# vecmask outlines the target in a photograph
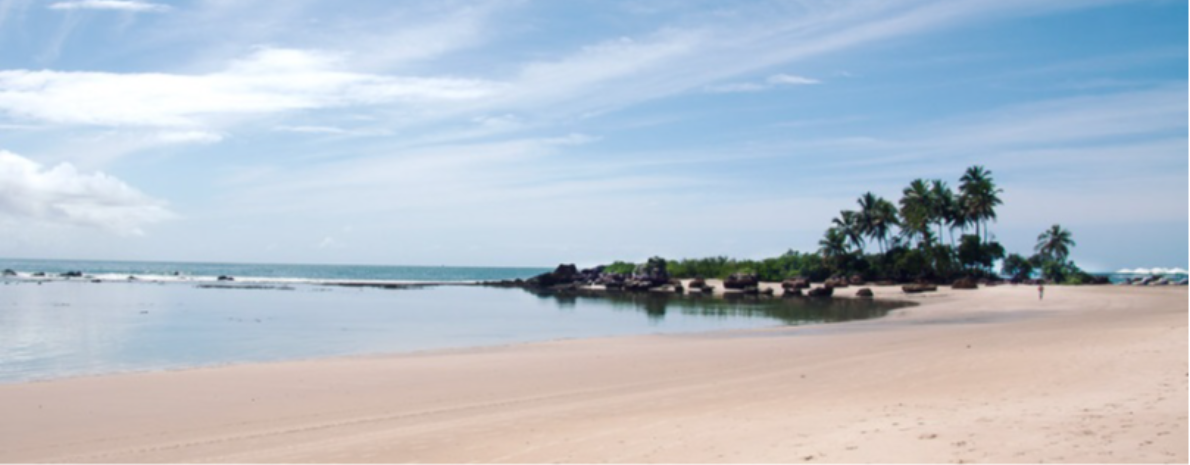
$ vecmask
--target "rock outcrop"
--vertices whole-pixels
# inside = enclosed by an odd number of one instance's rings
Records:
[[[757,275],[749,273],[734,273],[723,280],[723,284],[726,289],[745,289],[749,287],[757,287],[759,283]]]
[[[827,286],[823,285],[825,286],[809,289],[806,295],[809,297],[831,297],[833,294],[835,288],[831,286]]]
[[[824,287],[839,288],[847,288],[850,284],[848,279],[843,277],[834,277],[827,279],[824,283]]]
[[[873,291],[869,288],[862,288],[857,291],[856,296],[863,298],[870,298],[874,297]]]
[[[788,290],[795,290],[806,289],[810,287],[810,283],[808,279],[802,278],[791,278],[783,281],[781,285],[783,289]]]
[[[972,290],[978,288],[977,282],[970,278],[959,278],[951,284],[952,289],[963,289]]]
[[[911,284],[903,285],[902,288],[903,292],[911,294],[913,293],[932,292],[937,290],[937,286],[932,284],[922,284],[919,283],[915,284]]]

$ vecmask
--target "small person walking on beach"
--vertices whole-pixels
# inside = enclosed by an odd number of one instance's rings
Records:
[[[1039,296],[1039,300],[1042,300],[1044,296],[1044,284],[1042,283],[1043,284],[1039,284],[1038,288]]]

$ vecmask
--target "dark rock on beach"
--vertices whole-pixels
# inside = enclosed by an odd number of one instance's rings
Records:
[[[804,296],[802,289],[798,288],[786,288],[783,293],[783,297],[800,297]]]
[[[17,272],[11,269],[7,269],[3,270],[3,276],[8,277],[10,277],[17,276]]]
[[[754,287],[758,286],[759,282],[757,275],[749,273],[734,273],[724,279],[723,284],[726,289],[745,289],[749,287]]]
[[[847,288],[850,284],[848,279],[841,277],[835,277],[827,279],[824,283],[824,287],[839,288]]]
[[[873,291],[869,288],[862,288],[857,291],[856,295],[857,297],[870,298],[874,297]]]
[[[60,274],[59,276],[65,278],[79,278],[83,277],[83,273],[80,271],[68,271]]]
[[[959,278],[951,284],[952,289],[977,289],[978,286],[976,281],[970,278]]]
[[[932,292],[937,290],[937,286],[932,284],[926,284],[917,283],[904,285],[902,287],[903,292],[912,294],[913,293]]]
[[[221,275],[217,277],[217,281],[235,281],[234,277],[225,275]]]
[[[834,290],[833,286],[825,286],[810,289],[807,293],[807,297],[832,297]]]
[[[787,279],[782,282],[782,288],[788,290],[796,290],[805,289],[810,287],[810,281],[804,278],[790,278],[792,279]]]

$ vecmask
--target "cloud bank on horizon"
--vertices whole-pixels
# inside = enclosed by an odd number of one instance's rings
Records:
[[[1186,4],[1178,2],[899,1],[895,2],[404,2],[287,2],[91,0],[0,2],[0,221],[7,224],[0,257],[482,265],[525,265],[707,255],[772,256],[790,248],[811,251],[832,217],[867,190],[895,200],[912,178],[939,178],[954,184],[966,165],[988,166],[1006,193],[994,232],[1010,251],[1029,252],[1038,233],[1055,222],[1075,231],[1074,258],[1086,269],[1108,270],[1140,266],[1187,267],[1188,215]]]

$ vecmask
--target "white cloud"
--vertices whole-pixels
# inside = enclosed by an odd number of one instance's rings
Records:
[[[336,55],[303,50],[264,48],[248,57],[234,62],[225,71],[195,75],[152,73],[118,73],[15,70],[0,71],[0,110],[19,120],[30,120],[64,124],[105,126],[198,127],[219,116],[264,114],[354,105],[372,105],[398,103],[417,103],[474,99],[491,94],[497,87],[491,83],[472,79],[403,77],[356,73],[339,69],[340,59]]]
[[[749,82],[741,82],[707,86],[704,90],[714,93],[729,93],[758,92],[768,90],[778,86],[797,85],[805,85],[820,84],[820,80],[805,77],[796,75],[784,74],[777,74],[768,77],[763,83]]]
[[[131,12],[163,12],[171,10],[170,6],[161,4],[129,0],[78,0],[74,1],[57,2],[49,5],[49,9],[62,10],[109,10]]]
[[[796,75],[784,74],[779,74],[768,77],[767,81],[768,83],[776,85],[804,85],[817,84],[821,82],[819,80]]]
[[[120,180],[100,172],[83,173],[67,162],[48,168],[11,152],[0,151],[0,218],[22,225],[31,223],[58,224],[98,228],[123,235],[143,235],[142,226],[172,218],[174,214],[166,208],[164,202],[147,196]]]

